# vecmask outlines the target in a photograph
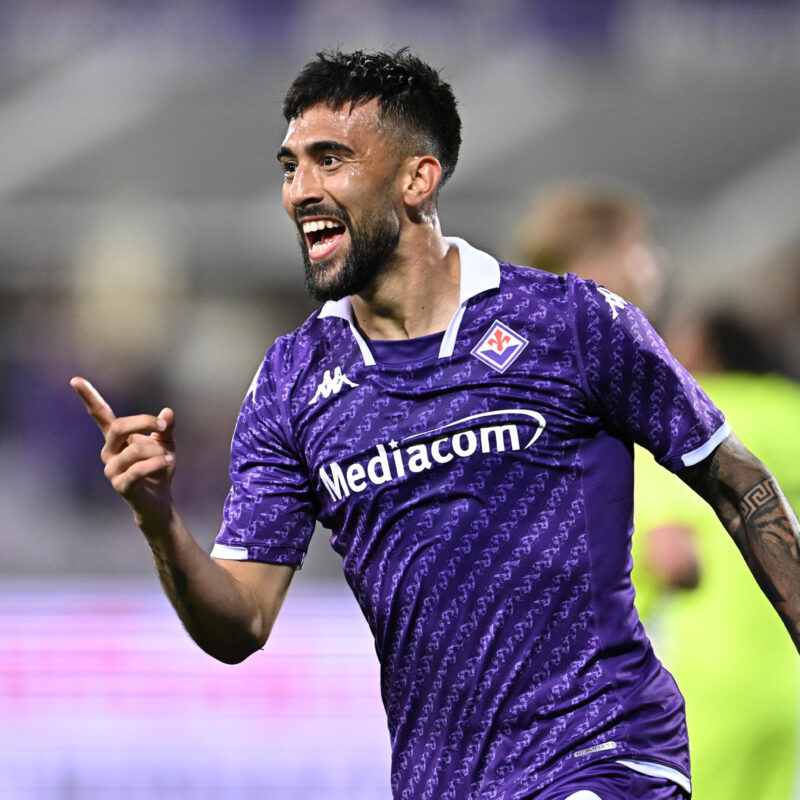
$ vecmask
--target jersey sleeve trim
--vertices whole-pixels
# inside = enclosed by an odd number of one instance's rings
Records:
[[[256,561],[266,563],[284,564],[301,569],[306,553],[302,550],[293,547],[266,545],[237,546],[215,543],[210,554],[212,558],[224,560],[245,561]]]
[[[688,453],[681,455],[681,459],[684,467],[692,466],[700,462],[710,455],[716,447],[724,441],[732,432],[729,422],[725,421],[717,430],[704,444]]]
[[[226,560],[244,561],[249,560],[249,552],[247,547],[227,545],[217,543],[213,547],[211,553],[211,557]]]

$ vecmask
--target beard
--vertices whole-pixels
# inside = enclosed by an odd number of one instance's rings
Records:
[[[306,290],[313,299],[319,302],[342,299],[343,297],[360,293],[375,282],[377,278],[387,270],[390,258],[397,249],[400,236],[400,223],[396,210],[387,202],[379,208],[368,213],[354,225],[345,210],[332,207],[317,206],[306,209],[302,216],[326,216],[341,220],[346,226],[350,234],[350,247],[338,269],[334,266],[333,259],[311,262],[304,234],[300,234],[299,239],[304,265]]]

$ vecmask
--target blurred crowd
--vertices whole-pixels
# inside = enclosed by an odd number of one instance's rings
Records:
[[[248,293],[208,295],[193,288],[186,279],[181,256],[154,228],[134,219],[107,219],[86,239],[84,248],[65,264],[63,284],[48,291],[24,292],[0,291],[0,423],[4,432],[0,446],[7,529],[22,530],[36,517],[36,508],[50,510],[53,524],[61,517],[65,529],[26,533],[14,551],[5,559],[0,572],[46,573],[58,568],[59,552],[48,546],[52,538],[62,536],[69,542],[74,525],[99,532],[95,549],[114,550],[114,531],[130,521],[103,475],[99,454],[103,439],[67,383],[74,374],[90,379],[119,415],[147,411],[156,414],[167,405],[175,408],[180,461],[174,487],[179,500],[202,523],[198,536],[209,543],[216,531],[228,486],[227,461],[232,427],[247,387],[274,338],[300,323],[314,307],[300,288],[253,286]],[[103,563],[93,563],[91,549],[83,549],[86,574],[104,570]],[[145,574],[150,568],[145,556],[128,569]]]

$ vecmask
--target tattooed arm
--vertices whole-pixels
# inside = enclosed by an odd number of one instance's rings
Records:
[[[732,433],[708,458],[698,464],[680,471],[679,476],[711,505],[739,548],[756,580],[782,619],[800,652],[800,524],[771,473]]]
[[[290,566],[250,562],[220,561],[213,559],[201,549],[182,522],[172,501],[170,486],[175,467],[174,415],[171,409],[164,409],[158,416],[144,415],[117,418],[98,392],[83,378],[75,378],[71,382],[100,428],[105,440],[101,455],[108,481],[133,509],[135,521],[147,540],[164,590],[188,632],[201,648],[224,663],[238,663],[265,644],[289,586],[293,572]]]

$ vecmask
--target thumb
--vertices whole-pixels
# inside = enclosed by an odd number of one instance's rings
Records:
[[[175,415],[172,409],[167,407],[161,410],[156,419],[163,420],[166,424],[165,430],[154,432],[152,436],[166,445],[170,445],[174,444],[174,431]]]

